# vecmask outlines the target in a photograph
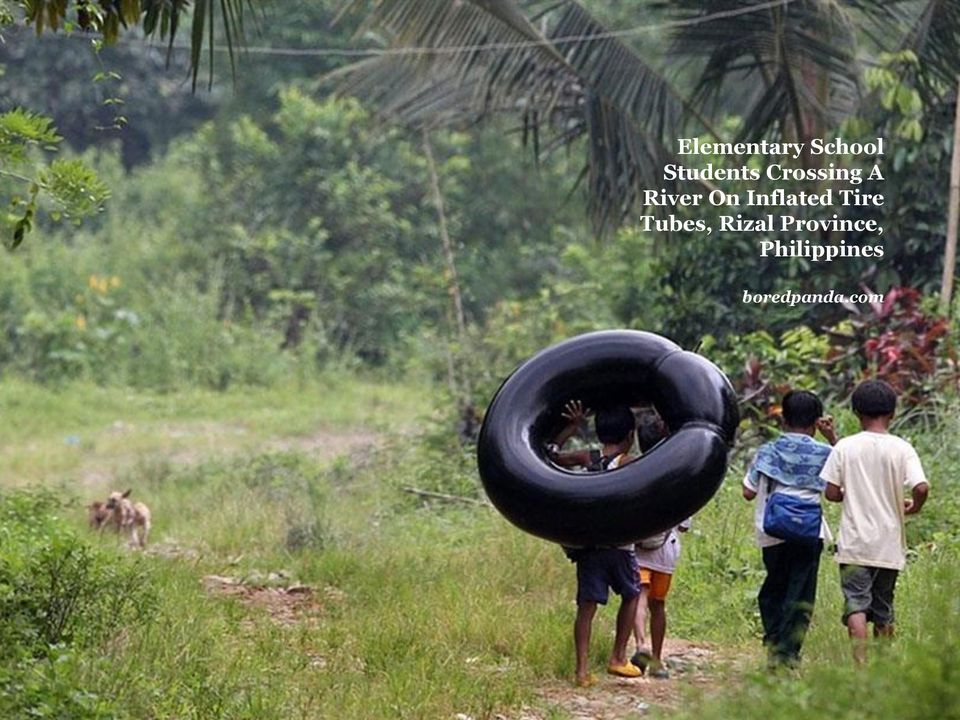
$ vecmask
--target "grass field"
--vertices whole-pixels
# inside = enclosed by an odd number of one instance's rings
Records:
[[[430,408],[430,399],[422,388],[334,377],[304,386],[295,384],[270,388],[248,387],[221,393],[197,389],[164,394],[139,392],[122,387],[83,385],[47,388],[15,380],[0,382],[0,417],[4,417],[4,431],[0,438],[0,473],[4,486],[62,482],[100,485],[116,471],[143,459],[191,461],[236,452],[255,452],[269,447],[314,449],[329,440],[328,456],[335,456],[354,435],[412,430]]]
[[[912,560],[898,587],[899,640],[865,672],[854,673],[840,620],[840,596],[835,565],[824,556],[819,600],[801,674],[771,679],[762,675],[755,596],[762,574],[751,532],[751,508],[739,497],[738,466],[688,534],[669,604],[670,634],[703,649],[704,665],[665,684],[645,680],[627,687],[608,681],[584,694],[570,691],[573,569],[558,548],[521,533],[484,505],[426,502],[401,490],[409,485],[477,495],[470,454],[439,436],[423,389],[340,379],[317,387],[229,394],[131,395],[127,391],[74,385],[55,392],[12,382],[0,387],[0,413],[7,428],[0,449],[5,537],[0,556],[0,606],[21,570],[49,565],[52,548],[90,547],[92,560],[77,584],[95,587],[73,610],[77,631],[42,654],[7,656],[0,705],[4,717],[139,718],[505,718],[630,717],[677,714],[700,718],[786,718],[804,709],[808,717],[958,717],[957,504],[947,500],[960,459],[953,422],[918,438],[935,491],[925,515],[910,526]],[[130,553],[112,537],[89,534],[82,505],[112,487],[129,487],[154,510],[155,524],[149,553]],[[599,672],[609,647],[613,608],[598,615],[592,653]],[[26,498],[42,510],[44,533],[16,519]],[[20,593],[48,609],[55,592],[41,582]],[[85,623],[100,623],[107,599],[115,607],[105,633],[82,632]],[[58,500],[14,493],[11,488],[54,487]]]

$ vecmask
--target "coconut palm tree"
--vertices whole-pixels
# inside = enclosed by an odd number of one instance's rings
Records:
[[[940,102],[960,67],[960,4],[955,0],[691,0],[639,3],[646,26],[610,32],[577,0],[353,0],[352,7],[366,13],[363,35],[378,37],[385,52],[338,72],[341,90],[371,101],[387,119],[415,126],[472,123],[503,112],[517,114],[536,154],[585,139],[587,161],[584,168],[591,214],[600,229],[619,223],[635,204],[642,188],[665,187],[660,168],[671,158],[675,137],[690,133],[720,136],[711,120],[733,114],[742,118],[735,135],[745,138],[776,137],[802,141],[827,132],[864,103],[859,83],[864,69],[880,51],[911,48],[919,57],[914,80],[929,104]],[[670,41],[670,60],[665,69],[650,62],[651,32]],[[681,92],[676,68],[695,73],[692,92]]]
[[[640,188],[664,185],[658,170],[671,158],[670,140],[695,113],[660,72],[620,38],[611,35],[578,2],[542,2],[518,3],[511,0],[398,0],[374,4],[360,33],[378,33],[389,52],[352,65],[339,74],[341,88],[374,104],[385,117],[410,125],[430,126],[470,123],[501,112],[518,113],[525,137],[539,154],[587,137],[587,160],[583,174],[589,188],[590,210],[600,229],[616,224],[634,206]]]
[[[600,230],[619,223],[636,204],[641,188],[670,187],[660,176],[677,136],[691,133],[721,136],[712,123],[731,114],[742,118],[735,137],[780,137],[802,141],[826,132],[865,103],[859,86],[862,72],[881,51],[911,49],[919,59],[911,79],[928,105],[942,104],[960,69],[960,1],[949,0],[637,0],[644,26],[610,32],[578,0],[344,0],[348,10],[364,12],[363,37],[377,37],[383,53],[339,72],[341,89],[373,102],[385,118],[415,126],[464,124],[507,112],[520,118],[525,136],[538,154],[586,140],[585,177],[591,214]],[[264,0],[40,0],[16,0],[38,31],[61,28],[66,22],[101,32],[110,43],[128,26],[173,43],[189,14],[194,85],[205,44],[212,68],[215,38],[226,43],[233,68],[236,48],[243,42],[245,19],[269,6],[282,13],[282,5]],[[668,63],[652,63],[665,38],[670,46]],[[695,75],[694,82],[678,82],[678,69]]]
[[[872,64],[879,53],[910,49],[918,56],[914,78],[929,104],[941,103],[945,89],[951,87],[960,68],[960,3],[937,0],[926,2],[839,0],[820,1],[796,0],[772,4],[756,12],[745,12],[762,4],[749,0],[682,0],[656,3],[681,23],[672,33],[672,52],[675,57],[699,61],[701,70],[690,101],[712,109],[733,97],[744,118],[738,135],[749,140],[778,133],[800,141],[823,135],[864,104],[858,84],[864,67]],[[744,14],[734,15],[730,11],[740,8]]]

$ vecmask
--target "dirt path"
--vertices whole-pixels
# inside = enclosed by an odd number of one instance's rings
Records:
[[[547,720],[558,716],[575,720],[634,720],[650,715],[659,717],[668,716],[699,696],[710,695],[723,687],[730,676],[730,668],[747,666],[754,660],[748,656],[722,657],[719,646],[680,639],[666,639],[664,653],[671,675],[666,681],[650,678],[622,679],[604,675],[594,687],[587,689],[576,688],[567,681],[553,681],[538,688],[539,707],[525,707],[516,712],[496,715],[497,720]],[[281,574],[245,577],[207,575],[201,581],[209,594],[236,598],[251,609],[266,613],[272,621],[285,628],[294,628],[314,623],[329,605],[345,602],[345,594],[332,586],[320,588],[305,586]],[[462,713],[457,720],[475,720]],[[326,665],[326,658],[313,659]]]
[[[709,695],[721,688],[729,674],[725,666],[748,664],[752,659],[743,657],[723,658],[715,645],[668,638],[665,643],[664,655],[671,674],[668,680],[659,680],[651,678],[620,679],[609,676],[598,676],[599,683],[590,689],[579,689],[566,682],[554,682],[543,686],[538,693],[551,714],[542,716],[532,709],[526,709],[515,720],[544,720],[556,713],[574,720],[632,720],[652,714],[662,716],[671,714],[697,695]]]

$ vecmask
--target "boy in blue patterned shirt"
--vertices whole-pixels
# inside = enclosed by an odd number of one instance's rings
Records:
[[[830,538],[829,529],[821,520],[820,540],[815,543],[803,543],[781,540],[766,534],[763,529],[764,510],[768,499],[773,493],[782,493],[818,505],[826,484],[818,477],[837,439],[832,418],[823,416],[823,404],[815,394],[807,391],[791,391],[782,400],[784,431],[778,439],[761,446],[743,481],[743,495],[746,500],[758,499],[755,517],[757,542],[761,549],[767,575],[759,592],[758,600],[771,669],[780,665],[793,666],[799,662],[801,648],[811,617],[816,595],[818,568],[824,540]],[[818,429],[830,445],[813,440]]]

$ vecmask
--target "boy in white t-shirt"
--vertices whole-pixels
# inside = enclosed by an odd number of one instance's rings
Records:
[[[918,455],[909,442],[889,433],[889,426],[895,413],[897,396],[893,388],[883,381],[871,380],[860,383],[852,395],[852,409],[859,418],[862,431],[838,442],[821,472],[821,478],[827,483],[826,496],[828,500],[843,503],[839,534],[837,559],[840,564],[842,589],[845,600],[843,620],[853,641],[854,660],[859,664],[866,660],[867,623],[872,621],[876,637],[892,637],[894,618],[894,591],[898,573],[906,565],[904,516],[919,512],[927,498],[929,488]],[[911,499],[905,499],[904,489],[910,489]]]

